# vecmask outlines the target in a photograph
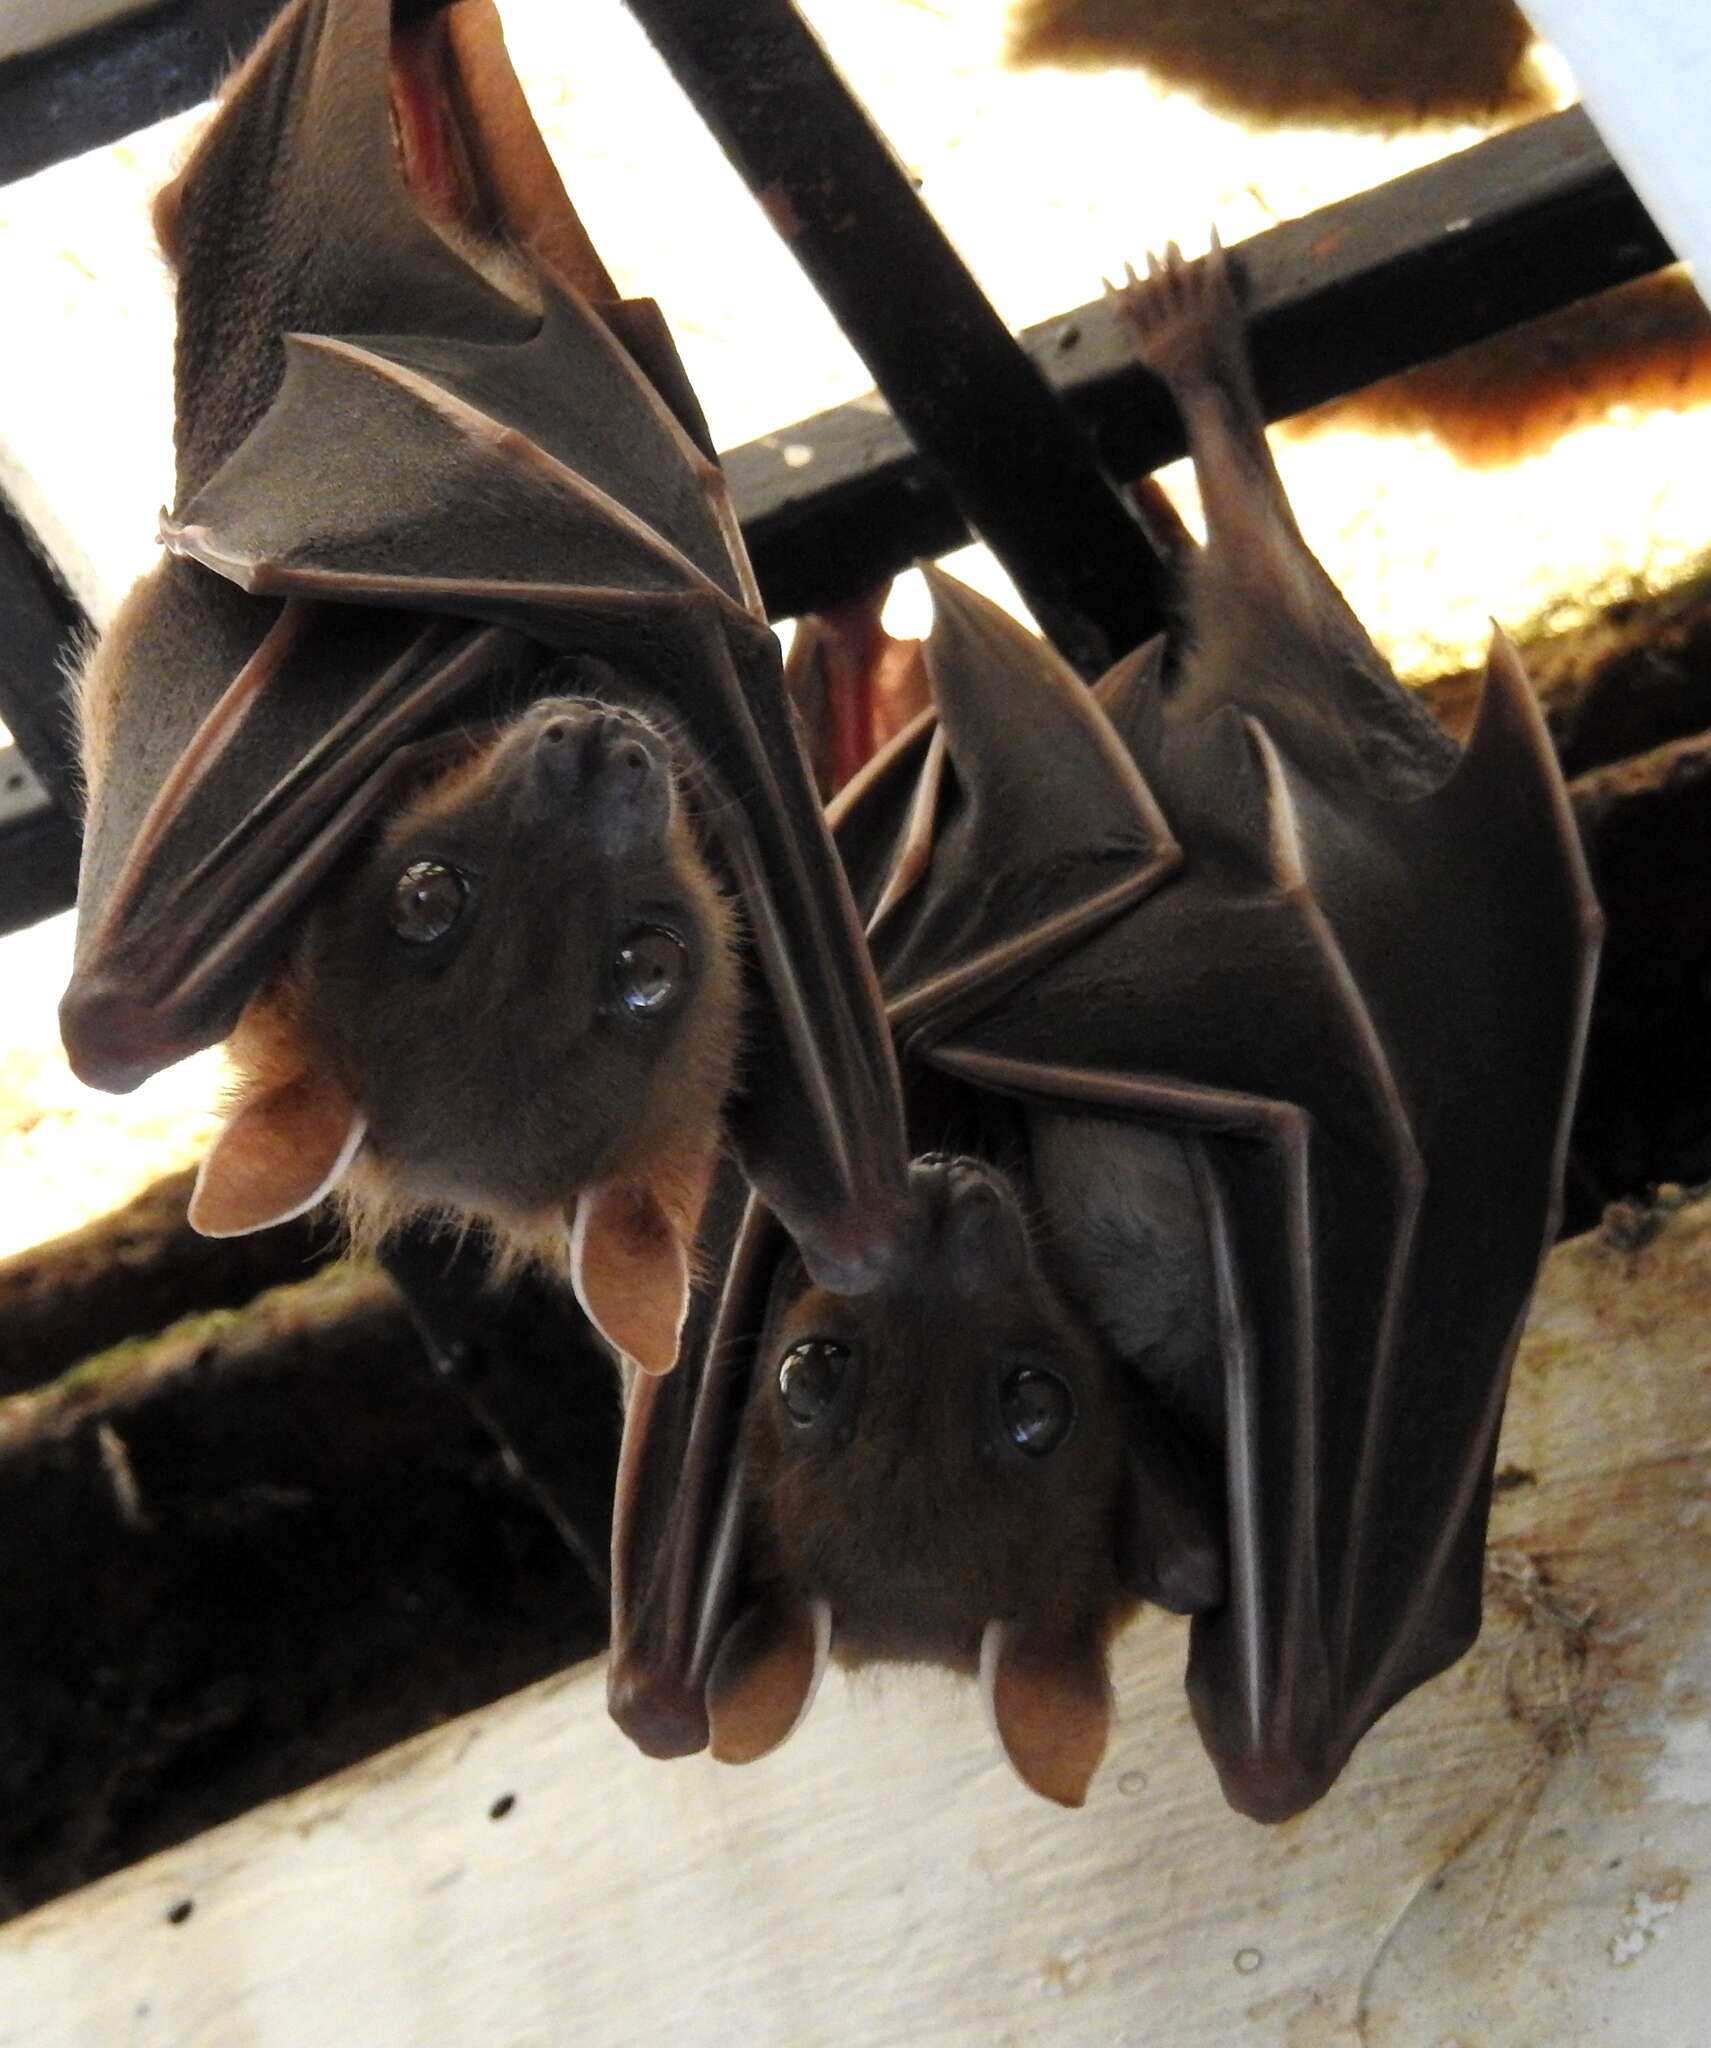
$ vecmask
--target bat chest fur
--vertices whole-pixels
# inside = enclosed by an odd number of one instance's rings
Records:
[[[1122,1362],[1199,1420],[1213,1422],[1217,1412],[1215,1293],[1207,1240],[1186,1141],[1126,1120],[1038,1112],[1028,1122],[1039,1208],[1051,1219],[1051,1261],[1066,1289]]]

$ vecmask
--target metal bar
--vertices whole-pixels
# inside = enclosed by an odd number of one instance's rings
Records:
[[[79,779],[72,720],[67,699],[67,675],[76,650],[89,633],[89,620],[61,577],[46,550],[9,501],[0,492],[0,715],[42,784],[62,808],[75,816],[79,807]]]
[[[1666,264],[1672,253],[1582,113],[1573,110],[1491,140],[1376,189],[1255,236],[1236,250],[1248,282],[1256,376],[1269,418],[1284,417]],[[969,538],[964,518],[889,411],[871,397],[786,427],[724,456],[738,513],[773,617],[793,616],[865,591],[918,558],[939,555]],[[1183,454],[1182,431],[1160,386],[1135,363],[1103,303],[1090,303],[1025,332],[1022,345],[1099,442],[1112,473],[1135,477]],[[25,827],[0,823],[0,932],[69,904],[73,867],[63,824],[53,833],[36,818]],[[16,585],[17,550],[0,546],[0,585]],[[35,660],[34,674],[57,679],[57,654]]]
[[[921,201],[903,168],[789,0],[629,0],[632,11],[858,350],[923,459],[1011,575],[1046,633],[1083,672],[1095,673],[1164,623],[1170,578],[1080,432],[994,311]]]
[[[47,795],[20,749],[0,746],[0,936],[24,928],[69,907],[75,896],[80,836],[68,817]]]
[[[0,63],[0,184],[18,179],[191,107],[210,97],[236,60],[257,40],[284,0],[167,0],[157,5]]]
[[[1248,239],[1237,250],[1249,286],[1250,336],[1260,394],[1269,419],[1283,418],[1665,265],[1672,253],[1583,113],[1575,109],[1479,144],[1441,162]],[[791,617],[870,589],[917,558],[938,556],[969,539],[969,527],[893,416],[870,396],[780,430],[723,457],[770,615]],[[1021,344],[1094,437],[1109,472],[1126,479],[1143,475],[1186,452],[1180,424],[1162,387],[1140,367],[1103,302],[1093,302],[1024,331]]]

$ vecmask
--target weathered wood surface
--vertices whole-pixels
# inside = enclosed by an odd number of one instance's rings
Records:
[[[50,1387],[0,1402],[0,1915],[20,1911],[589,1655],[605,1641],[604,1561],[616,1447],[617,1381],[603,1350],[525,1284],[491,1298],[487,1338],[468,1347],[454,1382],[433,1372],[394,1286],[376,1272],[337,1266],[234,1312],[211,1312],[92,1360]]]
[[[559,2044],[1148,2044],[1148,2048],[1534,2048],[1696,2048],[1704,2039],[1711,1910],[1711,1390],[1702,1317],[1711,1292],[1711,1203],[1568,1243],[1553,1256],[1519,1364],[1500,1468],[1486,1634],[1472,1657],[1390,1715],[1322,1806],[1280,1829],[1257,1828],[1223,1809],[1182,1708],[1180,1627],[1158,1616],[1132,1630],[1119,1655],[1120,1728],[1085,1812],[1065,1815],[1030,1798],[1000,1769],[969,1693],[942,1683],[830,1681],[806,1728],[776,1757],[743,1771],[639,1759],[606,1724],[598,1668],[550,1681],[0,1930],[0,2048],[83,2048],[92,2041],[221,2048],[240,2042],[324,2048],[559,2048]]]
[[[186,1209],[194,1174],[189,1170],[163,1177],[116,1211],[79,1229],[0,1262],[0,1397],[47,1384],[71,1366],[123,1340],[161,1330],[190,1313],[240,1306],[270,1286],[304,1278],[331,1257],[337,1247],[337,1227],[323,1214],[244,1237],[220,1240],[199,1237],[187,1222]]]

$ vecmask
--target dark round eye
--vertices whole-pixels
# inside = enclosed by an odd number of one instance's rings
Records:
[[[809,1340],[792,1347],[781,1363],[778,1374],[779,1391],[785,1407],[794,1422],[806,1426],[820,1419],[835,1401],[851,1359],[849,1346],[829,1340]]]
[[[615,956],[615,981],[620,1000],[632,1014],[655,1016],[668,1012],[679,996],[687,979],[690,962],[687,948],[674,934],[660,927],[642,927],[628,935]]]
[[[1058,1448],[1066,1438],[1074,1419],[1075,1403],[1069,1388],[1056,1374],[1037,1368],[1019,1368],[1007,1374],[1000,1391],[1000,1408],[1004,1427],[1012,1442],[1027,1455],[1042,1456]]]
[[[394,931],[408,942],[424,944],[439,940],[457,924],[468,896],[468,885],[461,872],[436,861],[417,861],[406,868],[395,882],[387,911]]]

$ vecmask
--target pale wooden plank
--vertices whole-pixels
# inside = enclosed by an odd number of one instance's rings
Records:
[[[1121,1728],[1085,1813],[1063,1814],[1031,1799],[996,1765],[972,1698],[946,1681],[830,1682],[808,1726],[782,1754],[743,1771],[637,1758],[605,1722],[598,1670],[546,1684],[0,1930],[0,2048],[554,2048],[566,2043],[946,2044],[1141,2043],[1183,2048],[1518,2044],[1694,2048],[1704,2040],[1711,1911],[1711,1404],[1700,1303],[1711,1297],[1711,1207],[1700,1206],[1633,1253],[1587,1238],[1555,1255],[1524,1350],[1503,1455],[1516,1481],[1500,1496],[1488,1631],[1476,1656],[1392,1714],[1327,1801],[1292,1825],[1261,1830],[1222,1808],[1181,1705],[1179,1625],[1155,1616],[1130,1633],[1120,1658]]]
[[[1582,101],[1605,140],[1676,252],[1691,266],[1702,295],[1711,289],[1711,128],[1705,116],[1711,101],[1711,10],[1700,0],[1522,0],[1523,10],[1536,28],[1568,59]]]

